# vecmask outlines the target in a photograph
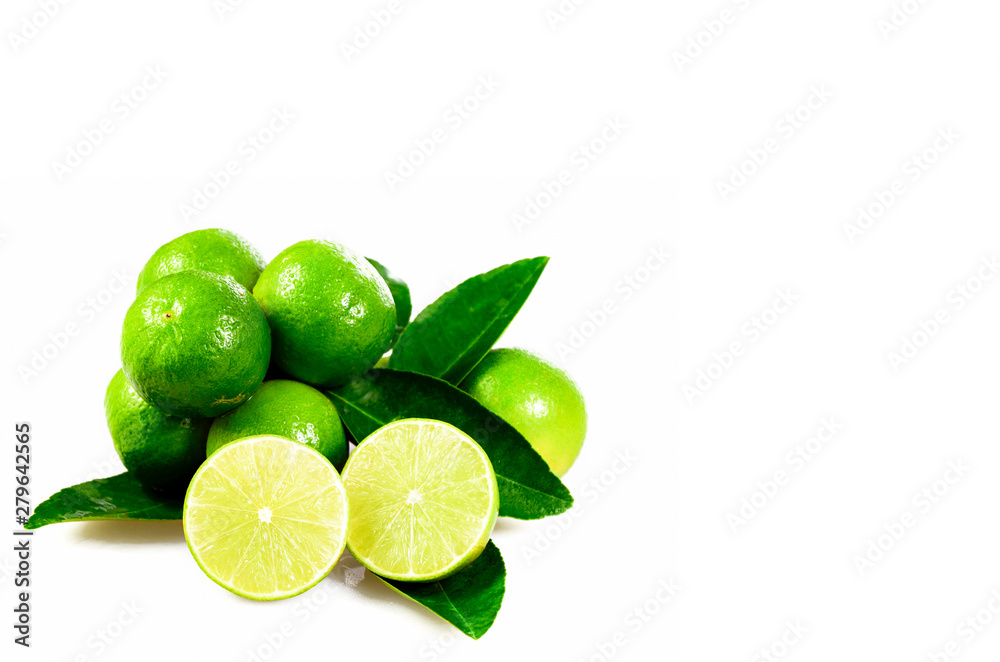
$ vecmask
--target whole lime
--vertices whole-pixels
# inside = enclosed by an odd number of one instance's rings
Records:
[[[106,418],[116,451],[127,469],[143,485],[152,489],[182,492],[187,483],[204,459],[210,420],[173,417],[164,414],[141,398],[128,382],[120,369],[108,385],[104,402]]]
[[[368,261],[344,246],[326,241],[310,240],[297,243],[281,252],[263,271],[253,291],[271,326],[274,358],[276,366],[295,379],[317,386],[333,387],[345,384],[351,377],[370,369],[388,348],[394,333],[396,318],[395,307],[388,285]]]
[[[199,270],[231,277],[248,290],[252,289],[265,265],[261,254],[242,237],[230,231],[219,229],[203,229],[184,234],[165,244],[155,251],[138,275],[137,292],[141,291],[144,287],[169,274],[195,270]]]
[[[319,391],[303,383],[281,379],[264,382],[246,402],[236,409],[215,419],[210,428],[207,445],[207,455],[211,455],[224,445],[243,438],[262,435],[281,436],[310,446],[328,459],[338,470],[342,469],[347,458],[348,450],[344,429],[337,411],[329,399]]]
[[[270,355],[270,332],[263,313],[248,291],[231,278],[200,271],[187,271],[166,276],[143,288],[126,314],[121,339],[121,354],[125,376],[141,397],[168,415],[214,417],[233,409],[247,400],[263,381]]]
[[[565,474],[577,458],[586,435],[587,419],[583,397],[573,381],[566,373],[537,356],[522,349],[497,349],[489,352],[461,383],[460,388],[519,431],[542,457],[557,476]]]

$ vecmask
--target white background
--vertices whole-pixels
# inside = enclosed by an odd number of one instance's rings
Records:
[[[476,643],[344,564],[318,588],[296,599],[260,605],[231,596],[202,575],[186,550],[179,524],[66,524],[40,529],[33,538],[33,649],[3,644],[21,660],[248,659],[285,635],[271,658],[650,660],[801,659],[988,660],[1000,652],[994,590],[1000,589],[996,416],[1000,285],[986,264],[1000,249],[994,191],[998,106],[995,2],[846,1],[837,3],[750,0],[676,3],[590,1],[559,22],[546,15],[558,2],[407,2],[358,54],[343,50],[387,3],[246,2],[221,16],[209,0],[150,7],[129,2],[68,3],[22,44],[10,42],[40,10],[32,0],[12,0],[3,8],[1,48],[0,272],[6,285],[4,419],[33,423],[33,496],[37,501],[66,485],[119,470],[102,415],[103,389],[118,366],[118,333],[140,268],[157,246],[192,228],[225,227],[245,235],[268,258],[301,238],[333,238],[383,262],[411,283],[416,311],[467,276],[522,257],[550,255],[551,264],[500,345],[533,348],[573,373],[587,399],[591,425],[583,454],[565,480],[580,504],[571,514],[544,522],[502,521],[494,535],[508,566],[507,597],[493,630]],[[572,179],[539,216],[520,228],[511,218],[566,168]],[[438,128],[446,139],[397,187],[384,177]],[[295,117],[251,162],[242,143],[266,125],[277,107]],[[242,170],[192,218],[181,211],[231,159]],[[113,130],[68,175],[53,168],[106,118]],[[35,375],[23,376],[35,353],[74,322],[80,330]],[[116,99],[143,82],[147,66],[166,74],[124,118]],[[624,127],[616,138],[581,172],[579,154],[611,120]],[[448,110],[475,93],[482,76],[498,84],[457,127]],[[826,443],[809,442],[825,419],[838,430]],[[668,602],[655,600],[662,581],[681,587]],[[115,624],[132,601],[142,613],[127,626]],[[672,256],[653,272],[643,268],[655,250]],[[7,551],[3,571],[8,596],[14,559]],[[859,206],[879,216],[858,226]],[[900,362],[905,338],[920,345]],[[779,291],[794,304],[772,310]],[[124,291],[108,290],[120,273]]]

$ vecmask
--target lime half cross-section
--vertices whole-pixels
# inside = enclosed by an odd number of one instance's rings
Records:
[[[277,436],[257,436],[227,444],[207,459],[196,472],[188,488],[183,508],[183,523],[186,540],[197,563],[212,580],[237,595],[256,600],[274,600],[290,597],[306,591],[327,576],[343,552],[348,528],[348,501],[341,478],[327,459],[306,445]]]
[[[342,477],[353,510],[347,546],[357,560],[377,575],[401,581],[432,581],[452,574],[475,560],[485,548],[497,518],[499,500],[497,482],[490,460],[480,446],[464,432],[444,422],[419,419],[405,419],[385,425],[366,438],[349,457]]]

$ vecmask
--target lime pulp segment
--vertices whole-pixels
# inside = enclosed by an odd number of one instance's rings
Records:
[[[405,581],[431,581],[452,574],[475,560],[486,546],[497,517],[499,500],[496,477],[486,454],[472,438],[449,424],[434,420],[407,419],[387,424],[365,439],[352,453],[344,470],[344,484],[351,503],[352,515],[347,544],[355,558],[373,572],[383,577]]]
[[[223,447],[204,462],[191,480],[184,503],[183,526],[188,545],[197,563],[211,579],[233,593],[256,600],[273,600],[294,596],[314,586],[328,574],[343,552],[347,533],[348,503],[342,481],[333,466],[320,454],[308,446],[277,436],[257,436],[234,442]]]

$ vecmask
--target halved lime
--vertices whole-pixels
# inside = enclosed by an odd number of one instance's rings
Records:
[[[406,581],[431,581],[450,575],[475,560],[486,546],[498,515],[499,496],[496,477],[489,459],[480,446],[465,433],[449,424],[434,420],[406,419],[387,424],[367,437],[350,456],[342,478],[351,504],[351,521],[347,544],[356,559],[375,574],[391,579]]]
[[[183,525],[187,543],[197,563],[212,580],[235,594],[255,600],[274,600],[290,597],[306,591],[327,576],[343,552],[348,528],[348,500],[341,478],[327,459],[309,446],[280,437],[266,435],[247,438],[224,446],[204,462],[192,478],[184,502]]]

